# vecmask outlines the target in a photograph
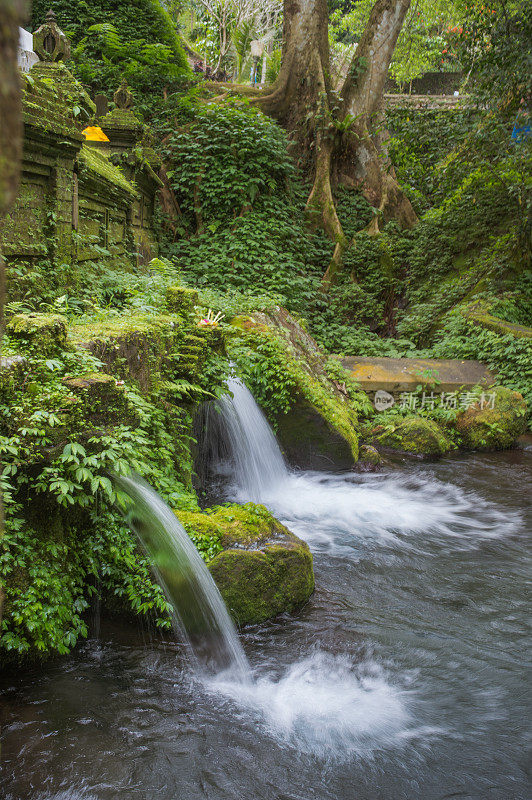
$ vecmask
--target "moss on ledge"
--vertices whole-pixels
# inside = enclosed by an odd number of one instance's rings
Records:
[[[48,355],[65,348],[67,340],[67,319],[61,315],[33,313],[21,313],[13,316],[5,327],[10,335],[25,345],[35,347],[44,355]]]
[[[488,307],[477,305],[464,308],[463,312],[466,318],[478,326],[499,334],[509,334],[517,338],[532,339],[532,328],[507,321],[490,314]]]
[[[105,181],[115,189],[119,191],[121,196],[125,194],[131,198],[139,197],[136,189],[126,178],[118,166],[113,165],[106,155],[91,144],[84,144],[81,149],[78,158],[82,167],[97,175],[101,179]]]

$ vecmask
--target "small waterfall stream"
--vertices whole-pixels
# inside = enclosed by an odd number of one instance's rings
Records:
[[[182,635],[197,666],[216,674],[228,671],[234,680],[245,682],[250,679],[250,669],[235,629],[219,591],[209,571],[185,530],[172,511],[149,485],[138,477],[114,477],[116,487],[127,494],[131,501],[126,513],[126,520],[141,542],[152,562],[155,573],[174,609],[174,623]]]
[[[222,452],[215,454],[215,468],[219,473],[230,476],[231,481],[238,490],[237,500],[244,502],[262,502],[265,494],[276,490],[288,481],[289,473],[274,433],[250,391],[238,378],[233,378],[228,381],[228,387],[231,393],[223,396],[214,407],[212,403],[207,410],[206,429],[205,433],[207,441],[212,448],[214,438],[222,441]]]

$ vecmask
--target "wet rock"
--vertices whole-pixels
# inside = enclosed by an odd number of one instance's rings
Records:
[[[493,394],[493,409],[490,402],[486,405],[479,400],[457,416],[455,427],[461,437],[462,443],[465,448],[477,450],[496,450],[510,448],[526,429],[526,423],[527,405],[521,394],[505,387],[499,386],[489,391],[488,395]]]
[[[391,393],[397,401],[401,392],[415,392],[418,384],[431,389],[436,393],[450,392],[479,385],[490,385],[493,381],[493,376],[480,361],[453,359],[428,359],[369,357],[348,357],[342,359],[342,365],[373,399],[375,392],[381,390]]]
[[[277,438],[281,444],[284,456],[290,465],[305,469],[311,469],[350,468],[353,463],[353,451],[347,440],[336,430],[303,398],[299,398],[289,412],[277,416],[275,420],[275,429]]]
[[[175,512],[194,542],[200,547],[208,541],[218,544],[218,549],[223,548],[208,562],[208,567],[235,622],[240,625],[262,622],[284,612],[291,612],[307,601],[314,589],[314,578],[311,553],[307,544],[293,534],[272,516],[264,506],[249,503],[243,506],[232,506],[216,509],[211,513]]]
[[[365,467],[379,468],[385,464],[385,460],[375,447],[366,444],[362,444],[359,449],[359,465]]]

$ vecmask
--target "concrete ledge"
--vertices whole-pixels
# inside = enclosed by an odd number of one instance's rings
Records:
[[[481,362],[455,359],[419,359],[356,357],[348,356],[341,361],[342,365],[360,385],[365,392],[374,392],[381,389],[390,393],[415,391],[418,385],[426,386],[436,393],[457,391],[461,387],[470,388],[478,384],[486,386],[493,385],[495,378]]]

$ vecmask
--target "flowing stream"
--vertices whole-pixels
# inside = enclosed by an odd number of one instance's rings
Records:
[[[187,652],[196,670],[211,672],[218,675],[227,672],[235,681],[245,682],[249,680],[249,666],[237,634],[218,589],[209,571],[185,530],[172,511],[149,485],[137,476],[114,478],[115,485],[129,497],[126,518],[130,526],[137,535],[148,554],[159,583],[172,603],[174,625],[187,647]]]
[[[529,646],[526,590],[529,574],[531,450],[451,456],[434,463],[414,462],[376,474],[299,472],[287,469],[272,433],[249,392],[238,382],[232,383],[233,399],[225,399],[211,424],[211,434],[223,440],[209,445],[226,499],[262,501],[313,549],[317,591],[301,612],[247,630],[240,635],[253,677],[247,681],[247,671],[230,629],[217,622],[223,652],[213,670],[199,670],[193,678],[180,645],[140,628],[102,621],[100,638],[89,641],[70,658],[23,675],[3,677],[0,710],[3,726],[1,795],[8,800],[197,800],[483,800],[528,800],[526,670]],[[160,512],[149,494],[147,515],[138,511],[142,498],[134,497],[136,515],[141,522]],[[226,671],[227,649],[234,668]]]

